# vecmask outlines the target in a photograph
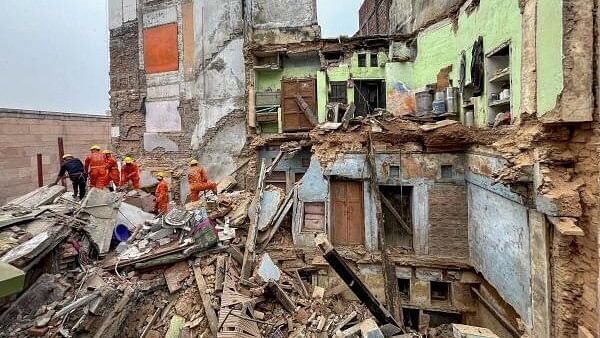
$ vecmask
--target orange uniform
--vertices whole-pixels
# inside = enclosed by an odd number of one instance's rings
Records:
[[[140,184],[140,179],[138,166],[134,163],[129,163],[131,164],[126,164],[122,166],[121,171],[121,180],[120,182],[121,186],[127,185],[129,181],[131,181],[134,189],[139,189],[140,187],[139,182]]]
[[[90,187],[94,187],[99,189],[103,189],[107,184],[106,180],[108,172],[107,172],[105,160],[105,155],[99,152],[92,152],[85,160],[85,172],[88,173],[90,185]]]
[[[191,201],[194,202],[199,200],[199,193],[202,191],[211,190],[216,191],[216,183],[208,181],[208,176],[205,169],[197,165],[195,166],[191,166],[188,173],[188,182],[190,187],[190,191]]]
[[[106,184],[108,185],[112,181],[118,188],[120,185],[120,174],[117,162],[114,158],[107,156],[106,157],[105,161],[107,172]]]
[[[158,184],[155,192],[156,210],[161,213],[166,213],[168,209],[168,186],[165,180],[163,179],[164,180],[160,180],[159,184]]]

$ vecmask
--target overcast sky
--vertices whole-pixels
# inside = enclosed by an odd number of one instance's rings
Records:
[[[109,71],[108,41],[106,0],[0,0],[2,4],[0,15],[0,95],[0,107],[67,112],[102,114],[108,109]],[[318,18],[323,37],[352,36],[358,29],[358,10],[363,0],[317,0]]]

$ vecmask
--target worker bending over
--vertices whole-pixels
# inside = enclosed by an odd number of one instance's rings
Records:
[[[201,191],[212,190],[216,193],[216,183],[212,182],[208,180],[208,176],[204,168],[198,165],[198,160],[190,160],[190,168],[188,174],[188,180],[190,191],[191,201],[194,202],[199,200],[199,194]]]
[[[159,213],[166,213],[168,209],[168,193],[169,189],[167,184],[164,179],[165,175],[162,171],[157,174],[157,179],[159,182],[156,188],[155,195],[155,210]]]
[[[106,183],[110,191],[114,191],[111,184],[112,181],[117,188],[120,186],[120,174],[117,162],[112,156],[111,151],[107,149],[102,151],[105,156],[105,163],[107,172]]]
[[[106,185],[107,169],[106,171],[105,155],[100,152],[100,148],[98,145],[94,145],[90,148],[91,152],[85,160],[85,171],[88,175],[90,180],[90,187],[94,187],[99,189],[103,189]]]
[[[66,172],[67,173],[72,183],[73,189],[73,198],[77,198],[79,195],[79,199],[82,200],[86,193],[86,185],[87,177],[84,171],[84,166],[80,159],[74,157],[70,154],[65,154],[63,157],[63,162],[60,168],[59,173],[54,183],[50,184],[50,186],[56,185],[60,179],[62,179]]]
[[[139,186],[140,181],[139,170],[138,166],[135,164],[133,158],[129,157],[124,157],[124,164],[121,169],[121,186],[126,187],[130,181],[132,183],[133,189],[140,189],[140,184]]]

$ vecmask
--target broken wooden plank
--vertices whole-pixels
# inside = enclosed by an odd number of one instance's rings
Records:
[[[216,336],[218,331],[219,323],[216,313],[211,301],[210,297],[207,293],[207,285],[203,275],[200,266],[196,266],[196,264],[200,264],[200,260],[196,260],[193,270],[198,289],[202,300],[202,302],[207,319],[208,320],[210,329],[214,336]]]
[[[67,314],[76,309],[89,303],[101,295],[101,291],[97,290],[92,293],[89,294],[84,296],[64,307],[57,312],[55,316],[59,318]]]
[[[307,299],[309,298],[308,290],[307,289],[304,283],[299,274],[298,270],[295,270],[294,273],[294,277],[295,277],[297,282],[299,283],[302,294],[303,297]]]
[[[295,95],[296,102],[303,112],[310,123],[314,126],[318,125],[318,121],[316,118],[314,114],[308,105],[305,101],[300,95]]]
[[[376,319],[380,325],[388,324],[392,324],[399,326],[394,318],[390,313],[375,297],[354,271],[350,268],[337,251],[333,247],[324,234],[322,233],[316,236],[315,241],[316,246],[322,251],[326,260],[339,276],[348,286],[362,303],[366,306]]]
[[[283,153],[284,152],[280,151],[279,152],[266,170],[265,173],[265,175],[269,175],[272,171],[277,165],[283,157]]]
[[[277,282],[269,282],[268,287],[274,295],[276,298],[283,306],[288,312],[293,313],[294,313],[295,309],[295,304],[292,300]]]
[[[148,333],[158,318],[160,313],[162,309],[162,307],[158,307],[150,319],[150,320],[140,335],[140,338],[145,338]]]
[[[242,265],[241,274],[241,278],[244,280],[248,279],[251,273],[255,257],[255,252],[256,240],[258,232],[258,223],[261,203],[265,182],[266,159],[262,159],[260,173],[256,193],[255,191],[256,213],[254,219],[249,226],[248,231]]]
[[[217,259],[216,263],[215,280],[215,291],[222,291],[223,289],[223,285],[225,274],[225,257],[221,256],[218,256]]]
[[[242,264],[243,262],[243,255],[239,249],[235,246],[229,246],[226,250],[226,251],[230,256],[234,260],[239,264]]]
[[[412,231],[406,222],[401,216],[395,208],[392,203],[381,191],[379,192],[381,200],[396,219],[407,233],[407,234],[412,235]]]

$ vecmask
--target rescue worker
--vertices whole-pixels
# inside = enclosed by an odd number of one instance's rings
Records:
[[[105,155],[105,161],[107,172],[106,183],[108,186],[110,191],[113,191],[113,188],[111,184],[112,181],[117,188],[120,186],[120,174],[117,162],[112,156],[111,150],[106,149],[101,152]]]
[[[70,154],[65,154],[63,157],[63,162],[60,168],[59,173],[54,183],[50,184],[50,186],[56,185],[63,177],[67,173],[72,183],[73,189],[73,197],[75,200],[78,196],[81,201],[83,199],[86,193],[86,185],[87,177],[84,171],[84,166],[80,159],[74,157]]]
[[[121,186],[127,186],[130,181],[131,181],[134,190],[140,189],[140,184],[139,186],[140,181],[139,170],[138,166],[135,164],[133,158],[128,156],[124,158],[124,164],[121,169],[121,178],[120,182]]]
[[[85,171],[89,177],[90,187],[94,187],[99,189],[103,189],[106,185],[106,178],[108,173],[106,169],[105,159],[105,155],[100,152],[101,149],[99,145],[94,145],[90,148],[91,152],[85,160]]]
[[[168,209],[168,193],[169,189],[168,185],[164,179],[166,173],[160,172],[157,175],[157,179],[159,182],[156,188],[155,195],[155,210],[159,213],[166,213]]]
[[[190,189],[190,193],[191,201],[194,202],[199,200],[199,193],[202,191],[211,190],[216,193],[216,183],[209,181],[207,173],[204,168],[198,165],[198,161],[194,159],[189,162],[190,168],[188,172],[188,181]]]

